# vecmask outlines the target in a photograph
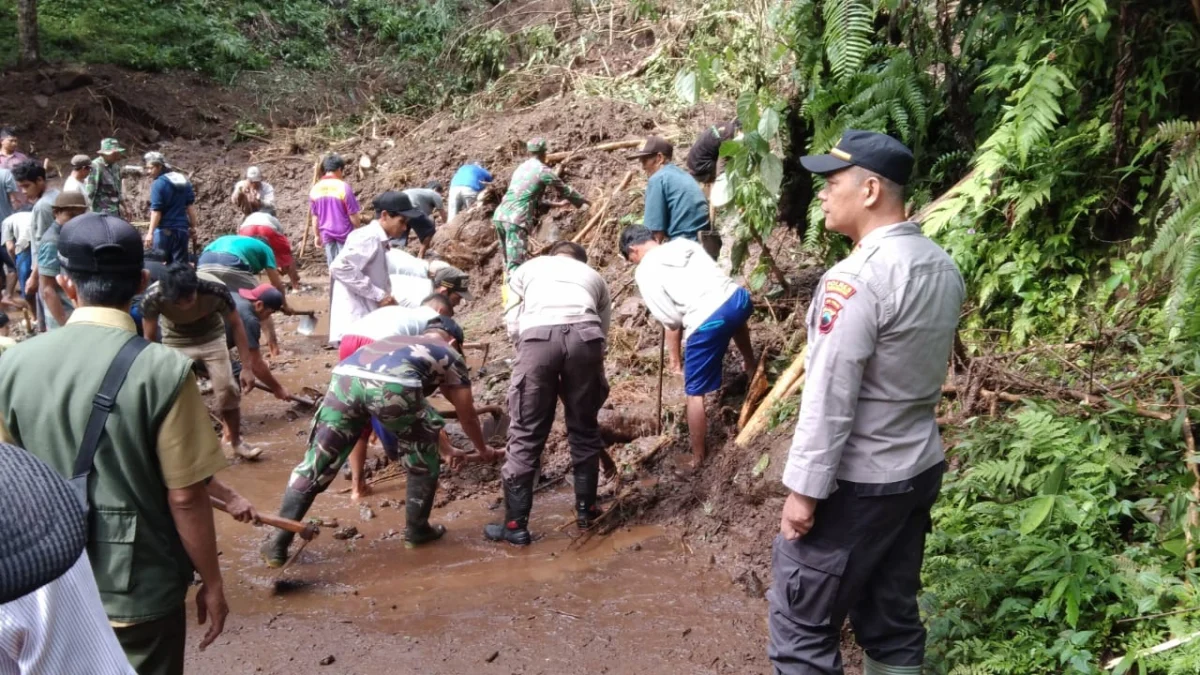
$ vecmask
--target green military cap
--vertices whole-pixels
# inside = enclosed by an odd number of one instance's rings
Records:
[[[106,138],[101,141],[100,151],[101,153],[116,152],[124,152],[125,150],[116,138]]]
[[[538,137],[527,141],[527,151],[531,153],[541,153],[547,151],[548,143],[543,137]]]

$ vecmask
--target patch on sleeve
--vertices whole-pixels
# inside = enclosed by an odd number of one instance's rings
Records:
[[[834,279],[825,281],[825,292],[828,294],[834,294],[839,295],[844,299],[849,299],[856,293],[856,289],[851,285],[844,281]]]
[[[842,303],[831,297],[825,297],[819,319],[819,329],[820,333],[825,334],[829,333],[833,328],[837,318],[843,307]]]

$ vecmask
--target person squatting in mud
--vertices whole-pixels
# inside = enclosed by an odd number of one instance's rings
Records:
[[[577,525],[587,530],[601,513],[596,503],[601,459],[604,449],[597,417],[610,392],[604,368],[605,344],[611,317],[611,300],[606,281],[588,265],[586,251],[578,244],[562,240],[553,245],[548,256],[540,256],[518,267],[510,276],[506,322],[508,332],[517,349],[508,394],[508,407],[512,420],[509,429],[506,460],[502,470],[505,510],[504,523],[487,525],[484,532],[487,539],[527,546],[531,541],[528,522],[545,443],[554,420],[558,399],[562,399],[573,468]]]
[[[405,543],[410,547],[440,539],[446,527],[429,523],[440,472],[439,453],[457,467],[469,457],[451,445],[442,432],[445,422],[425,398],[438,389],[456,410],[461,427],[476,449],[474,461],[493,461],[504,454],[487,446],[475,410],[468,369],[460,351],[464,336],[452,319],[440,318],[430,322],[421,337],[389,337],[359,349],[335,367],[326,396],[314,416],[305,457],[293,471],[281,503],[279,516],[301,521],[317,495],[329,486],[365,430],[374,427],[389,458],[401,459],[407,472]],[[278,529],[260,549],[267,566],[278,567],[285,563],[294,534]]]

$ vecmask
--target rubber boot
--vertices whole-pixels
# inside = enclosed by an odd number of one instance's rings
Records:
[[[599,457],[591,461],[575,466],[573,470],[576,505],[577,525],[582,530],[587,530],[603,512],[596,503],[599,478]]]
[[[281,567],[288,559],[288,549],[294,538],[295,534],[281,529],[277,529],[270,536],[267,542],[262,545],[260,552],[264,561],[268,567],[275,568]],[[302,520],[316,497],[316,494],[304,494],[294,490],[289,487],[283,496],[278,516],[298,521]]]
[[[427,474],[415,474],[411,472],[407,476],[406,497],[406,512],[405,547],[410,548],[440,539],[447,531],[443,525],[430,525],[429,520],[432,510],[438,483],[438,477]]]
[[[538,473],[533,472],[517,479],[504,479],[505,523],[487,524],[484,530],[485,537],[492,541],[505,541],[513,545],[526,546],[530,544],[532,539],[528,527],[528,522],[533,500],[533,485]]]
[[[864,655],[863,671],[863,675],[921,675],[922,671],[922,666],[899,666],[883,664],[873,660],[868,656]]]

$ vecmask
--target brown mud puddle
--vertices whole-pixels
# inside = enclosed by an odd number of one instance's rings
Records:
[[[218,512],[217,527],[230,614],[224,635],[203,653],[194,649],[203,629],[189,626],[188,671],[202,673],[679,673],[753,673],[770,671],[765,658],[765,602],[746,596],[704,553],[687,551],[678,536],[655,526],[636,526],[577,543],[570,481],[536,495],[531,526],[538,540],[526,549],[484,541],[482,525],[502,518],[498,484],[479,484],[476,494],[434,510],[433,521],[448,526],[445,539],[414,551],[404,548],[404,478],[380,482],[364,504],[374,513],[369,520],[343,490],[349,482],[339,478],[315,503],[310,515],[337,521],[337,527],[326,527],[291,566],[279,573],[260,563],[256,549],[267,531],[240,524]],[[243,403],[245,438],[265,449],[263,461],[233,465],[221,475],[264,511],[274,512],[291,470],[302,454],[312,412],[255,391]],[[295,336],[296,317],[277,319],[284,352],[273,362],[277,373],[293,393],[306,386],[323,391],[337,353],[322,349],[326,335]],[[324,299],[323,288],[295,298],[297,307],[317,309]],[[331,535],[353,525],[361,537],[340,542]]]

